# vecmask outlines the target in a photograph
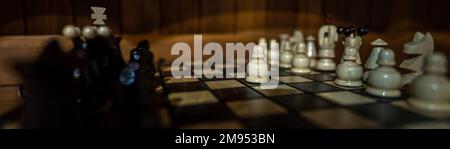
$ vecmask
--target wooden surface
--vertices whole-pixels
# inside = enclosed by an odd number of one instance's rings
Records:
[[[18,0],[16,1],[7,1],[2,4],[0,11],[0,35],[26,35],[59,34],[62,27],[67,24],[74,24],[81,26],[92,24],[90,6],[103,6],[107,7],[108,20],[106,22],[116,33],[129,34],[161,34],[210,33],[234,33],[267,29],[292,30],[296,28],[302,29],[308,34],[315,34],[319,26],[327,22],[338,25],[367,25],[371,31],[379,33],[394,32],[400,33],[418,31],[429,31],[450,32],[450,16],[446,10],[450,3],[448,0],[434,0],[430,1],[416,0],[294,0],[170,0],[87,0],[80,1],[74,0]]]

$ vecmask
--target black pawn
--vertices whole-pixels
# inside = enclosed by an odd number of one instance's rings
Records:
[[[363,36],[368,34],[369,31],[366,27],[362,26],[358,28],[357,33],[359,36]]]
[[[339,35],[343,35],[345,28],[343,27],[338,27],[337,31],[336,31]]]

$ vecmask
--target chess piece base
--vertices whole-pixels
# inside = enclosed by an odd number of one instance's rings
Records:
[[[366,92],[372,95],[378,96],[381,97],[397,97],[401,96],[401,94],[400,90],[394,90],[396,89],[392,90],[385,89],[383,90],[384,89],[379,89],[368,86],[366,89]]]
[[[401,84],[401,86],[404,86],[410,84],[421,75],[418,73],[412,72],[414,73],[410,73],[402,75]]]
[[[359,87],[363,85],[362,81],[357,81],[347,80],[335,79],[335,83],[338,85],[348,87]]]
[[[334,71],[336,68],[336,63],[331,59],[320,59],[317,63],[316,65],[316,69],[320,71]]]
[[[411,98],[407,100],[408,104],[414,108],[418,109],[418,110],[426,112],[430,112],[435,113],[440,115],[442,114],[450,116],[450,104],[448,103],[439,102],[439,103],[434,102],[425,100],[423,99]]]
[[[295,73],[300,74],[310,73],[311,71],[311,69],[303,69],[293,68],[292,67],[291,72]]]
[[[280,68],[291,68],[293,66],[290,64],[280,64],[280,66],[279,64]]]
[[[247,77],[246,80],[247,82],[254,83],[265,83],[269,81],[269,78],[267,77]]]

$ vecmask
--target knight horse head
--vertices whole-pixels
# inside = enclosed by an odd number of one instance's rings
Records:
[[[334,49],[335,43],[337,41],[338,41],[337,27],[333,25],[325,25],[320,28],[318,36],[319,45],[322,50],[324,48],[329,49]]]

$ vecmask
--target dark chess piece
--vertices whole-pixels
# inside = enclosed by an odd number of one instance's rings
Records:
[[[56,41],[51,41],[44,49],[35,61],[17,64],[16,68],[23,78],[24,82],[23,86],[26,90],[27,98],[24,104],[24,111],[23,126],[26,128],[81,128],[85,125],[79,109],[73,99],[73,86],[71,85],[72,81],[72,71],[70,67],[70,63],[66,54],[62,50]]]
[[[138,49],[142,52],[142,59],[144,64],[143,64],[146,69],[149,69],[151,77],[152,76],[154,76],[156,69],[155,71],[154,58],[153,52],[152,54],[150,47],[150,44],[148,40],[144,40],[140,42],[139,41],[137,48]]]
[[[115,125],[114,127],[125,128],[154,128],[161,127],[161,120],[159,112],[159,108],[162,104],[162,99],[159,95],[154,92],[157,86],[156,81],[155,83],[151,76],[149,76],[150,70],[146,67],[142,67],[146,65],[143,59],[144,52],[140,49],[133,49],[130,54],[130,62],[127,67],[122,70],[120,74],[120,81],[122,85],[122,91],[119,91],[116,99],[113,106],[115,119],[114,121]]]

